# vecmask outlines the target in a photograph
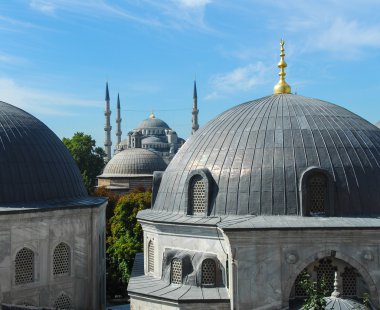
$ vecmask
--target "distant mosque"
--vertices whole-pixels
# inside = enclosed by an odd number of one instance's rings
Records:
[[[107,81],[106,87],[105,104],[105,137],[104,148],[106,155],[105,160],[107,164],[103,172],[98,178],[98,186],[103,186],[110,190],[120,194],[125,193],[137,187],[142,187],[148,189],[152,188],[153,171],[164,171],[171,160],[185,142],[183,138],[178,137],[177,133],[164,121],[156,117],[153,112],[134,129],[128,132],[126,139],[122,140],[121,121],[122,121],[121,114],[120,98],[119,93],[117,99],[116,132],[117,141],[114,150],[114,156],[112,157],[112,149],[110,115],[111,117],[109,89]],[[197,93],[196,82],[194,80],[192,117],[192,134],[199,129],[198,118]]]

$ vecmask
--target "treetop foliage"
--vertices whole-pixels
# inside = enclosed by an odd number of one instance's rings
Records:
[[[83,180],[86,187],[89,192],[91,192],[96,182],[96,178],[101,172],[104,167],[104,160],[105,154],[104,150],[100,147],[96,147],[96,143],[94,139],[92,139],[91,135],[84,134],[83,132],[76,132],[72,138],[63,138],[62,141],[68,149],[76,162],[82,175]]]

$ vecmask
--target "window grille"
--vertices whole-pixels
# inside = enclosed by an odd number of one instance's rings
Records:
[[[178,258],[174,258],[172,261],[171,266],[171,283],[174,284],[182,284],[182,260]]]
[[[321,173],[313,174],[309,179],[309,187],[308,191],[309,199],[309,211],[311,215],[322,215],[326,213],[327,197],[327,179],[325,175]]]
[[[354,268],[350,268],[346,267],[344,272],[342,274],[342,284],[343,290],[342,294],[345,296],[357,296],[357,284],[356,280],[357,278],[356,273]]]
[[[154,272],[154,244],[152,240],[150,240],[148,244],[148,272]]]
[[[72,305],[70,297],[63,293],[59,295],[54,304],[54,307],[60,310],[67,310],[72,309]]]
[[[305,268],[297,277],[295,283],[295,297],[306,297],[307,295],[304,289],[301,284],[302,279],[303,281],[304,275],[306,272],[307,274],[307,270]]]
[[[66,243],[60,242],[62,243],[58,244],[54,250],[53,257],[53,275],[66,275],[70,273],[70,248]]]
[[[23,284],[30,283],[34,281],[34,255],[33,251],[27,248],[23,248],[16,254],[15,261],[15,284],[18,285]]]
[[[203,215],[205,214],[206,206],[206,202],[205,183],[203,179],[200,175],[196,175],[191,179],[190,186],[189,200],[190,206],[190,213],[194,215]]]
[[[204,286],[215,286],[216,269],[216,265],[214,260],[210,259],[207,259],[202,262],[202,266],[201,283]]]
[[[326,287],[330,295],[334,290],[334,282],[336,267],[332,265],[332,261],[328,259],[321,259],[317,268],[317,282],[320,282],[324,277],[324,279],[326,283]]]

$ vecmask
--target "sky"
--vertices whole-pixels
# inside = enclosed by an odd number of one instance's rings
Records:
[[[193,81],[197,79],[200,127],[225,110],[238,104],[272,94],[273,87],[278,80],[279,42],[284,37],[287,68],[286,80],[297,94],[322,99],[342,106],[374,123],[380,120],[380,0],[321,0],[317,1],[299,0],[278,1],[272,0],[29,0],[1,0],[0,5],[0,99],[26,110],[48,125],[60,137],[70,137],[76,132],[84,132],[91,135],[99,146],[104,145],[104,107],[105,85],[108,80],[113,114],[111,116],[113,146],[116,140],[116,97],[120,92],[123,138],[153,111],[157,118],[164,119],[182,138],[188,138],[191,132],[191,117]]]

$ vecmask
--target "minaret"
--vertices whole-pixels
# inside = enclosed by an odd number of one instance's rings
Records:
[[[286,74],[284,70],[287,66],[287,65],[284,59],[285,53],[284,45],[284,41],[285,40],[281,39],[280,44],[281,47],[280,52],[281,50],[280,57],[280,63],[279,61],[278,66],[280,69],[280,74],[279,72],[280,79],[278,83],[274,86],[274,94],[285,94],[283,93],[289,94],[291,93],[291,89],[290,85],[287,84],[285,80],[285,76]]]
[[[110,117],[111,113],[110,108],[110,100],[108,86],[108,81],[106,84],[105,106],[105,113],[104,111],[105,119],[105,125],[104,129],[105,131],[105,139],[104,143],[105,151],[106,155],[105,160],[107,163],[111,158],[111,147],[112,143],[111,138],[111,131],[112,127],[110,124]]]
[[[197,107],[197,94],[196,81],[194,81],[193,99],[192,117],[192,134],[194,134],[196,130],[197,131],[199,127],[198,120],[198,113],[199,111]]]
[[[121,137],[122,133],[121,128],[121,122],[122,120],[120,116],[120,100],[119,95],[118,93],[117,102],[117,116],[116,120],[117,128],[116,134],[117,138],[116,146],[118,146],[121,142]]]

